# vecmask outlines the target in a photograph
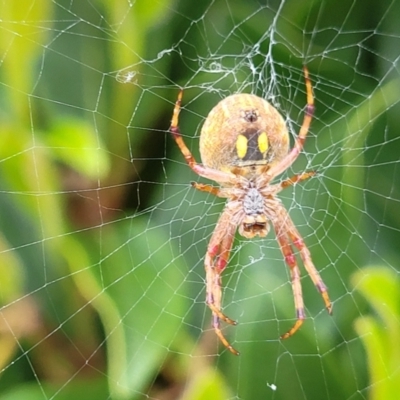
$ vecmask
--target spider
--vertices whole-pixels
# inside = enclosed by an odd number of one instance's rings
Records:
[[[290,270],[291,280],[297,319],[291,329],[281,336],[283,340],[293,335],[302,325],[305,315],[299,269],[293,249],[293,245],[298,251],[305,268],[322,297],[329,314],[333,311],[327,289],[313,263],[310,253],[297,229],[277,195],[283,189],[314,176],[315,172],[304,172],[274,184],[270,183],[291,166],[302,150],[314,112],[314,100],[308,69],[304,66],[304,72],[307,100],[303,122],[293,147],[289,152],[289,135],[283,118],[275,108],[265,100],[252,94],[234,94],[220,101],[210,112],[205,121],[200,134],[200,152],[203,165],[197,163],[183,139],[178,124],[183,91],[180,91],[173,111],[170,132],[191,169],[200,176],[217,182],[219,187],[207,184],[191,183],[194,188],[228,200],[209,241],[205,257],[206,287],[206,302],[212,313],[212,324],[216,334],[227,349],[235,355],[240,354],[227,340],[221,330],[220,320],[236,326],[236,321],[226,316],[221,309],[221,274],[227,265],[236,229],[244,238],[265,237],[268,233],[271,224],[285,261]]]

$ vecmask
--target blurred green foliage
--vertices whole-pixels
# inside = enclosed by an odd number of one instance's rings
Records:
[[[355,398],[381,398],[378,392],[394,379],[400,355],[394,349],[398,309],[387,319],[380,310],[383,293],[393,300],[396,290],[386,291],[384,283],[369,297],[375,282],[397,273],[399,250],[391,244],[400,240],[398,155],[400,151],[397,129],[399,125],[398,20],[399,5],[393,2],[389,11],[375,1],[329,2],[268,1],[266,8],[258,1],[154,2],[138,0],[130,7],[123,1],[22,0],[3,2],[0,14],[0,115],[1,142],[0,147],[0,294],[2,317],[0,324],[0,399],[135,399],[144,398],[227,399]],[[282,199],[305,238],[334,302],[334,317],[325,314],[320,297],[307,277],[302,281],[308,317],[299,334],[284,343],[278,337],[294,322],[293,298],[282,258],[273,237],[250,243],[237,238],[241,252],[234,252],[224,279],[226,313],[241,323],[225,332],[242,354],[238,359],[217,346],[204,301],[203,259],[208,240],[222,206],[221,201],[190,189],[188,183],[195,178],[166,132],[179,85],[186,88],[180,122],[188,144],[198,158],[198,132],[205,115],[222,96],[240,90],[273,96],[270,77],[275,76],[279,98],[275,100],[295,131],[301,124],[304,96],[301,66],[305,61],[310,68],[317,108],[306,150],[319,177],[284,193]],[[370,303],[381,319],[379,323],[365,315]],[[296,172],[309,167],[302,158],[295,164]],[[380,263],[380,270],[364,272],[365,266]],[[359,281],[355,292],[350,278]],[[305,209],[293,207],[293,199]]]
[[[400,353],[400,347],[398,339],[398,334],[400,327],[400,282],[396,273],[382,266],[367,267],[353,275],[352,281],[354,286],[367,300],[375,314],[358,318],[355,322],[356,331],[362,339],[367,351],[369,372],[371,377],[371,381],[375,383],[371,388],[371,399],[396,399],[400,390],[400,371],[399,367]]]

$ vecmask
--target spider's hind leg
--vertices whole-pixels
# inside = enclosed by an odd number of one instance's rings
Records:
[[[322,279],[311,258],[311,255],[302,238],[292,223],[288,234],[296,247],[298,249],[305,268],[307,272],[311,278],[315,286],[321,295],[325,304],[325,306],[329,314],[332,314],[332,304],[329,297],[328,293],[327,288]]]
[[[299,270],[291,243],[298,249],[305,268],[312,280],[315,286],[320,293],[324,301],[326,308],[331,315],[332,311],[332,305],[328,295],[327,289],[312,261],[310,253],[302,238],[285,209],[281,206],[281,213],[279,217],[280,224],[275,223],[274,227],[276,232],[277,239],[286,262],[290,268],[292,280],[292,284],[297,317],[296,323],[288,332],[281,336],[282,339],[292,336],[301,326],[305,317],[304,305],[303,301]]]
[[[205,259],[206,281],[206,303],[213,313],[212,324],[216,334],[220,340],[229,351],[235,355],[239,355],[238,351],[232,347],[221,331],[220,320],[232,325],[236,325],[236,322],[225,315],[221,310],[222,294],[221,275],[228,262],[236,228],[236,226],[231,223],[229,210],[225,209],[219,220],[209,243]]]
[[[281,339],[285,339],[293,335],[301,326],[305,318],[304,302],[303,300],[301,283],[300,278],[300,271],[298,266],[296,260],[292,247],[290,243],[288,235],[282,231],[283,227],[277,228],[279,227],[275,226],[276,236],[286,263],[289,266],[290,270],[294,300],[296,312],[297,319],[295,323],[291,329],[287,332],[285,334],[281,335]]]

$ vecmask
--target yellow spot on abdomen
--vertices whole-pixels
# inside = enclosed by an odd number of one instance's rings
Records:
[[[260,151],[263,155],[264,156],[267,151],[269,146],[268,139],[266,132],[263,132],[259,135],[258,140],[258,146]]]
[[[237,154],[240,159],[242,159],[246,156],[248,145],[248,139],[243,135],[239,134],[237,138],[236,145]]]

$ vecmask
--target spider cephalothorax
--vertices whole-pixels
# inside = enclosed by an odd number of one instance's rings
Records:
[[[178,121],[183,91],[180,92],[174,109],[170,131],[189,165],[198,175],[216,181],[221,187],[197,183],[192,184],[195,188],[228,199],[225,207],[218,221],[209,243],[205,258],[207,303],[213,313],[213,328],[222,342],[233,354],[239,354],[230,344],[221,331],[220,320],[233,324],[237,324],[221,312],[221,273],[227,265],[236,229],[244,238],[265,237],[268,233],[271,224],[285,260],[290,269],[297,320],[293,327],[280,338],[286,338],[292,335],[299,329],[305,317],[299,270],[292,246],[297,248],[304,265],[314,284],[321,294],[327,309],[331,314],[332,307],[324,284],[312,261],[310,253],[288,213],[276,195],[285,188],[314,175],[313,171],[300,174],[271,185],[272,180],[292,165],[302,149],[314,111],[314,102],[307,67],[304,71],[307,93],[307,104],[303,123],[293,148],[289,152],[289,136],[283,118],[275,108],[262,98],[249,94],[236,94],[223,99],[211,110],[203,126],[200,137],[200,151],[203,165],[198,164],[185,144],[179,130]]]

